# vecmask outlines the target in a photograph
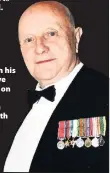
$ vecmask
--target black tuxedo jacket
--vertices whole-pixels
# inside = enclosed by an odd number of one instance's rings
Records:
[[[30,168],[29,172],[62,172],[85,173],[108,173],[109,165],[108,161],[109,157],[109,150],[108,123],[109,120],[108,115],[108,85],[109,81],[108,78],[98,72],[83,66],[71,84],[61,100],[54,111],[45,129],[40,141],[33,158]],[[97,117],[101,116],[106,116],[107,122],[107,128],[106,135],[104,138],[105,142],[104,146],[102,146],[95,148],[91,146],[90,148],[83,147],[79,148],[75,146],[74,148],[70,147],[59,150],[57,147],[58,138],[57,140],[58,126],[59,121],[66,120],[72,120],[82,118]],[[32,105],[29,105],[29,110]]]
[[[108,164],[109,153],[108,146],[109,148],[108,129],[108,86],[108,82],[109,82],[108,78],[96,71],[83,66],[71,84],[58,105],[54,111],[45,129],[35,153],[34,157],[31,164],[30,172],[59,172],[90,173],[90,172],[95,173],[107,173],[109,168]],[[107,122],[107,128],[106,135],[104,138],[105,142],[104,146],[101,146],[96,148],[92,147],[88,148],[84,147],[80,148],[75,147],[73,148],[69,147],[62,150],[58,150],[57,146],[58,138],[57,140],[58,126],[58,122],[62,120],[72,120],[81,118],[92,117],[97,117],[106,116]]]

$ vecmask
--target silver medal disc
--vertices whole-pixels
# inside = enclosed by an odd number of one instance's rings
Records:
[[[64,149],[65,145],[63,141],[59,141],[57,144],[57,148],[61,150]]]
[[[84,142],[82,138],[80,136],[80,138],[75,141],[77,142],[75,142],[77,147],[80,148],[84,146]]]
[[[99,141],[96,137],[92,139],[92,146],[96,148],[97,147],[99,146]]]

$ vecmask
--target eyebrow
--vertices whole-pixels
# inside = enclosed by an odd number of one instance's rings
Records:
[[[48,29],[53,30],[57,30],[51,27],[49,27],[45,30],[50,30]]]
[[[56,20],[56,25],[61,29],[63,30],[63,26],[58,22]],[[27,38],[29,35],[30,37],[35,35],[32,34],[27,34],[21,39],[23,40]],[[47,27],[49,28],[46,28],[47,31],[49,29],[54,30],[58,30],[56,29],[51,27]]]
[[[59,29],[63,29],[63,26],[58,22],[55,23],[61,28]]]
[[[57,26],[61,29],[63,29],[62,25],[58,22],[56,22]],[[49,27],[46,29],[53,29],[55,28]]]

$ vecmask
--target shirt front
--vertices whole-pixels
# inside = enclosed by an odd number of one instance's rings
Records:
[[[79,64],[75,66],[75,67],[70,74],[54,84],[56,90],[56,94],[54,102],[52,102],[48,100],[43,97],[40,98],[40,100],[34,103],[32,108],[24,120],[18,131],[19,132],[17,132],[10,150],[6,160],[4,168],[4,172],[29,172],[30,166],[36,150],[38,146],[39,142],[47,124],[53,112],[60,101],[64,94],[75,77],[82,67],[83,65],[84,64],[80,62]],[[36,90],[41,90],[38,83],[37,87],[36,85]]]

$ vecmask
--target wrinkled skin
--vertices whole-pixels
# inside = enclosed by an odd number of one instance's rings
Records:
[[[58,81],[62,78],[68,75],[79,61],[76,57],[76,52],[78,48],[78,44],[80,39],[81,33],[81,32],[80,28],[76,28],[70,24],[69,18],[67,16],[65,9],[60,3],[52,1],[48,1],[46,2],[41,2],[34,4],[25,11],[21,17],[19,22],[19,26],[18,30],[19,34],[19,38],[20,46],[23,58],[26,65],[30,73],[40,84],[42,88],[46,86],[54,83]],[[47,63],[47,60],[51,60],[49,61]]]

